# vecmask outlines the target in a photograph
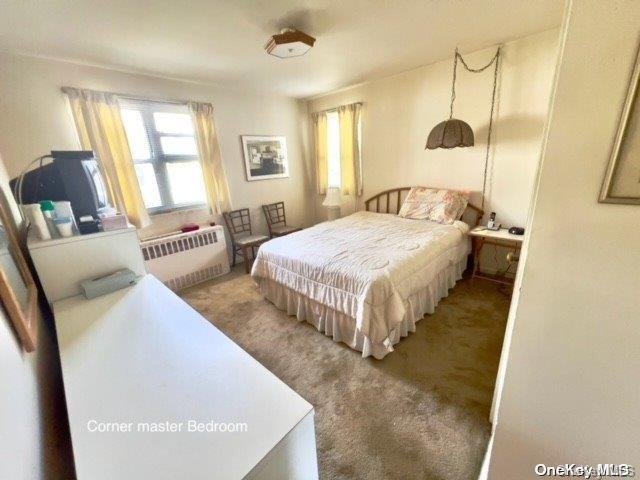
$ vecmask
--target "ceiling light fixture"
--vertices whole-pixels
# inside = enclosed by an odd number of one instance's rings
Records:
[[[283,28],[280,33],[272,36],[264,47],[268,54],[281,58],[287,58],[301,56],[305,54],[309,49],[313,47],[316,40],[305,33],[293,28]]]

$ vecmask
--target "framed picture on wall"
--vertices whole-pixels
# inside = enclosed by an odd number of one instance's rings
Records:
[[[599,199],[600,203],[636,204],[640,205],[640,99],[638,101],[640,76],[640,48],[639,48],[634,69],[631,78],[612,152],[606,172]]]
[[[241,138],[243,149],[247,180],[251,181],[289,177],[289,172],[286,141],[285,136],[253,136],[243,135]]]

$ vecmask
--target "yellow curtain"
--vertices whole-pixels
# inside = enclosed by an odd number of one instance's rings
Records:
[[[316,173],[317,193],[320,195],[325,195],[327,190],[328,182],[327,146],[328,145],[327,130],[327,117],[325,112],[312,113],[312,117],[314,129],[314,141],[315,159]]]
[[[93,150],[99,158],[111,198],[118,210],[126,214],[130,222],[140,228],[150,225],[151,222],[143,200],[120,113],[120,107],[116,95],[107,93],[65,87],[62,91],[68,95],[82,148],[88,150]]]
[[[345,105],[338,108],[340,127],[341,179],[342,194],[347,195],[354,194],[356,197],[362,195],[362,176],[359,135],[359,131],[361,110],[361,104],[357,103],[355,104]]]
[[[231,209],[231,204],[228,184],[222,161],[221,153],[215,129],[213,117],[213,109],[212,104],[193,102],[188,105],[193,117],[198,145],[202,170],[204,178],[208,202],[213,213],[220,214]]]

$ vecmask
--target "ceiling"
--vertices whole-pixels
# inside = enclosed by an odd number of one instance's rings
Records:
[[[456,45],[463,51],[472,51],[560,25],[564,4],[558,0],[296,0],[82,0],[2,0],[0,19],[0,51],[40,56],[161,76],[222,85],[259,92],[299,97],[309,97],[361,82],[394,74],[451,57]],[[280,59],[267,55],[263,49],[268,37],[286,26],[294,26],[317,38],[316,46],[303,57]]]

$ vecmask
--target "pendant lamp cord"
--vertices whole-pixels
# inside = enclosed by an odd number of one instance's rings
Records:
[[[450,109],[450,115],[449,119],[453,119],[453,109],[454,103],[456,96],[455,86],[456,82],[457,65],[459,53],[458,54],[458,49],[456,48],[454,59],[453,75],[452,86],[451,96]]]
[[[499,64],[499,59],[502,47],[498,47],[497,51],[489,63],[482,67],[476,69],[469,67],[456,47],[453,72],[452,90],[450,108],[450,115],[449,119],[453,118],[453,107],[456,96],[455,87],[458,58],[468,72],[475,73],[481,73],[492,65],[494,65],[494,74],[489,123],[487,137],[487,143],[484,168],[483,181],[483,187],[481,203],[481,209],[484,209],[486,187],[490,152],[495,105],[497,85],[497,79]]]

